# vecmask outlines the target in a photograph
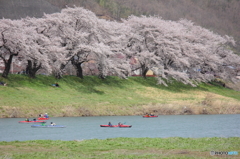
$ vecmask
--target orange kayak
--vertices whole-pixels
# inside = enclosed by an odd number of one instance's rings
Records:
[[[49,120],[49,118],[41,117],[39,117],[38,120]]]
[[[157,117],[159,116],[153,115],[146,115],[142,117],[147,118]]]
[[[111,125],[113,126],[105,125],[100,125],[100,127],[113,127],[126,128],[131,128],[133,126],[131,125],[119,125],[121,126],[117,125]]]

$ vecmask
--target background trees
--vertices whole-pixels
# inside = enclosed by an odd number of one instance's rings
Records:
[[[186,20],[174,21],[168,21],[164,20],[159,17],[146,17],[144,16],[140,17],[132,16],[123,23],[131,26],[133,34],[129,35],[128,54],[130,51],[131,56],[137,58],[139,66],[142,70],[143,76],[150,67],[158,77],[159,83],[167,85],[165,81],[169,81],[173,78],[186,84],[190,84],[194,86],[197,83],[201,81],[209,81],[215,78],[214,76],[218,76],[224,79],[229,79],[229,77],[237,77],[227,74],[233,71],[229,71],[229,67],[223,67],[226,62],[234,68],[236,68],[240,60],[239,56],[234,55],[232,51],[228,48],[229,44],[234,45],[235,43],[233,39],[227,36],[223,37],[199,26],[194,25],[191,21]],[[230,55],[235,57],[233,64],[228,60]]]
[[[0,18],[20,19],[29,16],[38,18],[42,17],[44,13],[49,13],[60,12],[63,8],[76,6],[86,8],[92,11],[97,15],[102,18],[121,20],[121,18],[126,18],[131,15],[137,15],[135,16],[146,15],[157,15],[161,17],[166,20],[172,20],[176,21],[182,18],[190,20],[195,22],[196,24],[209,29],[222,35],[222,36],[226,34],[234,37],[236,41],[236,48],[239,53],[240,47],[239,43],[240,39],[240,20],[240,0],[203,0],[199,1],[193,0],[178,0],[180,1],[172,0],[151,0],[147,2],[144,0],[75,0],[24,0],[26,1],[18,0],[1,0],[0,11]]]
[[[53,74],[58,78],[62,76],[65,66],[71,63],[76,70],[78,77],[83,78],[83,64],[92,61],[98,70],[97,74],[102,78],[108,75],[115,75],[125,78],[130,75],[132,71],[139,68],[142,72],[142,76],[146,78],[146,72],[150,69],[156,74],[160,84],[167,85],[168,82],[174,79],[193,86],[200,82],[206,82],[213,79],[218,76],[224,79],[235,81],[236,73],[236,69],[240,63],[240,57],[234,54],[230,47],[235,45],[233,38],[226,36],[221,36],[199,26],[195,25],[190,21],[184,19],[177,21],[168,21],[156,16],[144,16],[140,17],[132,16],[122,22],[109,21],[97,18],[93,12],[80,8],[75,7],[63,9],[60,13],[46,14],[41,18],[26,18],[18,21],[4,20],[3,18],[0,28],[1,29],[0,56],[6,64],[6,72],[9,71],[12,56],[16,56],[21,57],[22,64],[26,66],[28,75],[34,78],[37,71],[41,68],[45,69],[45,72]],[[130,63],[133,58],[136,62],[134,64]],[[7,72],[2,76],[7,77]]]

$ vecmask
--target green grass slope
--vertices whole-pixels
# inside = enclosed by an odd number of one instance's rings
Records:
[[[161,85],[157,85],[157,81],[153,76],[146,79],[139,77],[130,77],[127,79],[121,79],[117,77],[110,76],[103,80],[93,76],[87,76],[83,79],[73,76],[65,76],[61,79],[56,79],[51,76],[38,75],[36,79],[32,79],[24,75],[10,75],[8,79],[0,78],[0,81],[8,82],[8,86],[0,86],[0,118],[11,117],[35,117],[40,113],[48,113],[52,116],[89,116],[112,115],[140,115],[152,112],[156,114],[233,114],[240,113],[240,92],[225,88],[214,83],[208,84],[201,84],[197,87],[193,87],[176,82],[174,82],[167,87]],[[52,84],[59,83],[60,87],[53,87]]]
[[[239,158],[239,154],[240,150],[239,146],[240,138],[235,137],[229,138],[198,138],[194,139],[188,138],[173,137],[171,138],[118,138],[101,140],[97,139],[87,140],[67,141],[54,140],[44,140],[22,141],[0,142],[0,154],[1,158],[28,159],[39,159],[46,158],[57,159],[61,158],[82,159],[104,158],[109,159],[117,159],[115,158],[124,159],[144,159],[149,158],[153,159],[166,158],[190,158],[188,159],[197,158]],[[235,152],[233,156],[227,155],[219,155],[211,156],[210,153],[211,151],[222,152]]]

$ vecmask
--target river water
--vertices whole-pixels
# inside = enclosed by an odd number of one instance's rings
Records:
[[[47,139],[52,140],[62,140],[66,141],[71,140],[98,139],[114,138],[119,137],[148,137],[153,138],[158,137],[162,138],[171,137],[189,137],[193,138],[208,137],[240,137],[240,114],[233,115],[162,115],[156,118],[144,118],[141,116],[110,116],[88,117],[54,117],[47,121],[46,125],[53,121],[58,125],[63,125],[67,128],[32,128],[30,123],[17,123],[25,118],[8,118],[0,119],[0,141],[12,141],[19,140],[17,141],[34,140],[43,140]],[[101,124],[108,124],[109,120],[114,125],[120,122],[124,123],[127,125],[132,125],[132,128],[108,128],[100,127]]]

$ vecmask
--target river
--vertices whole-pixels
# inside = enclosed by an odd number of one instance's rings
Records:
[[[67,128],[32,128],[30,123],[18,123],[18,121],[26,120],[23,118],[6,118],[0,119],[0,141],[12,141],[19,140],[17,141],[34,140],[62,140],[66,141],[71,140],[98,139],[114,138],[119,137],[148,137],[152,138],[159,137],[161,138],[172,137],[198,138],[203,137],[240,137],[240,114],[235,114],[233,115],[162,115],[155,118],[144,118],[141,116],[109,116],[87,117],[52,117],[46,124],[54,122],[58,125],[63,125]],[[101,124],[108,124],[109,120],[112,124],[116,124],[119,122],[125,123],[127,125],[132,125],[132,128],[108,128],[100,127]]]

